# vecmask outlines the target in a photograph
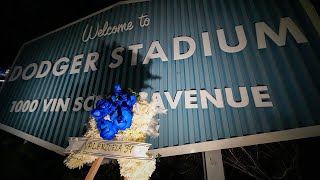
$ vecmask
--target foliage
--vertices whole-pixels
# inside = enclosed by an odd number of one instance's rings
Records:
[[[231,173],[226,175],[233,178],[232,173],[239,174],[235,171],[240,171],[240,174],[244,174],[248,175],[254,179],[261,180],[271,180],[292,179],[297,176],[298,170],[298,164],[299,154],[298,145],[293,142],[280,142],[276,143],[258,145],[228,149],[223,151],[223,161],[226,169]],[[230,167],[233,168],[229,171]]]

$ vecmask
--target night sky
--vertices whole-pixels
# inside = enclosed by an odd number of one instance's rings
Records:
[[[51,1],[21,0],[16,0],[14,1],[6,1],[6,3],[1,5],[1,25],[2,29],[1,36],[2,45],[1,50],[1,55],[0,68],[5,69],[10,68],[21,46],[26,42],[79,19],[84,17],[90,14],[105,8],[121,0],[59,0]]]

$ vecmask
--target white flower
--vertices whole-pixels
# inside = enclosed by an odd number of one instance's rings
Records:
[[[120,166],[120,171],[121,175],[128,178],[128,180],[148,180],[151,176],[156,167],[156,160],[154,159],[150,160],[146,160],[128,159],[118,159],[118,162]]]
[[[166,113],[167,109],[160,107],[157,101],[153,101],[149,103],[147,101],[147,93],[143,92],[139,94],[140,98],[134,106],[133,111],[134,115],[132,120],[132,124],[130,128],[123,131],[119,131],[119,132],[116,136],[116,140],[125,141],[129,141],[144,142],[147,135],[155,138],[159,135],[158,131],[160,126],[159,123],[159,119],[154,118],[154,116],[160,113]],[[148,180],[151,176],[156,167],[155,166],[156,163],[155,159],[149,160],[124,159],[123,159],[117,159],[120,166],[120,171],[121,175],[128,178],[128,180]]]
[[[148,96],[149,95],[145,92],[140,92],[139,95],[142,100],[146,100]]]
[[[131,127],[124,130],[119,130],[118,134],[116,134],[115,140],[122,141],[126,141],[145,142],[147,135],[148,135],[154,138],[159,135],[159,119],[153,117],[159,114],[168,112],[163,106],[162,108],[156,98],[149,102],[147,100],[148,94],[144,92],[139,92],[140,97],[136,103],[133,107],[133,115]],[[127,159],[122,159],[118,159],[120,167],[120,171],[121,175],[128,178],[128,180],[148,180],[151,176],[156,167],[156,159],[149,160]],[[64,162],[66,166],[72,169],[75,168],[80,168],[86,163],[90,163],[97,159],[98,157],[85,154],[78,152],[69,155]],[[90,127],[83,137],[90,138],[96,138],[101,139],[99,131],[97,128],[97,124],[94,118],[91,118],[89,122]],[[103,119],[110,120],[110,116],[107,116]]]
[[[89,123],[90,127],[89,128],[85,134],[84,137],[89,138],[100,139],[104,139],[102,138],[101,138],[99,130],[97,128],[97,124],[94,118],[90,118]]]
[[[84,164],[88,163],[92,163],[94,161],[99,157],[95,156],[84,154],[80,152],[76,152],[78,153],[71,153],[64,161],[64,162],[69,169],[73,169],[77,168],[81,169],[82,168]]]
[[[77,168],[82,168],[84,164],[89,163],[91,163],[99,157],[81,153],[81,151],[79,152],[75,152],[70,154],[64,161],[64,162],[68,168],[72,169]],[[100,136],[100,134],[96,126],[96,123],[94,119],[92,118],[90,118],[89,124],[90,126],[88,130],[85,134],[84,137],[98,139],[102,139]]]

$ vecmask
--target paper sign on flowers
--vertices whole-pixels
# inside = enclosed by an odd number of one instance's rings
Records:
[[[91,116],[89,121],[90,127],[83,137],[73,137],[69,138],[69,145],[65,152],[70,154],[65,160],[64,162],[69,169],[80,168],[85,164],[95,161],[99,156],[116,159],[120,166],[120,171],[121,175],[130,179],[148,179],[155,169],[155,159],[149,154],[147,152],[151,144],[145,143],[146,137],[149,136],[154,138],[158,136],[159,124],[159,119],[154,118],[154,116],[160,113],[166,113],[167,110],[160,107],[155,99],[150,102],[147,101],[147,93],[142,92],[138,94],[130,90],[121,89],[119,85],[115,85],[115,90],[110,97],[99,100],[96,104],[96,108],[91,111]]]

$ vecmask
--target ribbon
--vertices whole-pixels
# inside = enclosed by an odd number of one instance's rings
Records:
[[[100,156],[108,158],[116,159],[120,158],[135,159],[149,160],[153,159],[151,158],[147,155],[146,154],[151,144],[145,143],[134,142],[124,141],[113,141],[105,140],[93,139],[78,137],[70,137],[69,140],[69,146],[65,149],[65,153],[71,153],[77,151],[81,151],[81,153],[88,154],[96,156]]]

